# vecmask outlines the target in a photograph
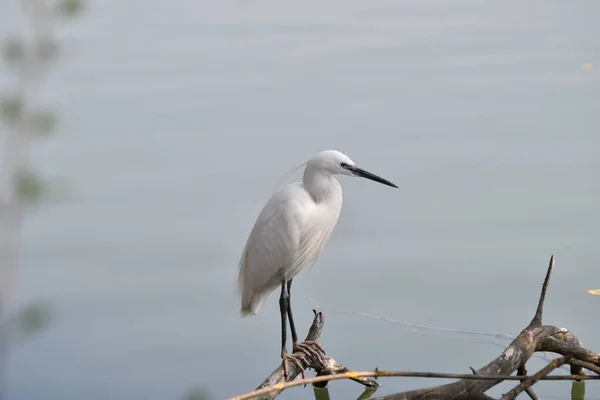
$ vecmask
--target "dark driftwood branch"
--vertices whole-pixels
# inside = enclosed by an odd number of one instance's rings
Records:
[[[331,358],[323,354],[325,369],[314,359],[310,359],[311,367],[317,371],[318,377],[292,382],[302,371],[294,364],[290,364],[290,373],[287,379],[288,383],[284,385],[283,366],[278,367],[257,389],[273,390],[263,398],[272,399],[287,387],[295,384],[322,382],[326,379],[353,379],[368,386],[378,385],[373,381],[364,378],[368,376],[409,376],[432,377],[452,377],[461,379],[453,383],[378,397],[372,400],[453,399],[492,399],[484,392],[505,380],[521,380],[520,384],[501,398],[511,400],[524,391],[533,399],[537,398],[530,387],[540,380],[557,380],[568,379],[581,380],[598,377],[588,377],[584,375],[584,368],[600,375],[600,354],[586,349],[578,338],[567,329],[542,324],[543,307],[551,275],[555,265],[554,255],[552,256],[543,285],[536,312],[530,323],[510,344],[499,357],[478,370],[473,369],[473,375],[400,372],[389,373],[384,371],[364,372],[351,372]],[[535,352],[553,352],[564,356],[553,361],[547,366],[532,376],[526,376],[526,363]],[[323,326],[323,315],[315,312],[315,319],[306,340],[318,340]],[[572,376],[546,376],[552,371],[564,364],[570,364]],[[509,376],[516,371],[518,376]],[[239,398],[250,398],[245,395]]]
[[[584,373],[583,368],[587,369],[594,372],[600,376],[600,367],[590,363],[578,360],[573,359],[570,363],[572,367],[579,367],[578,371],[575,375],[583,375]]]

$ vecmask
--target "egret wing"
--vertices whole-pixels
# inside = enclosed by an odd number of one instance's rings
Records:
[[[322,250],[327,243],[332,233],[333,229],[331,226],[320,226],[312,225],[306,226],[306,223],[302,231],[299,244],[297,250],[294,255],[291,265],[287,272],[288,276],[291,278],[298,274],[305,266],[314,264],[317,260]]]
[[[250,302],[252,297],[258,292],[271,291],[280,284],[283,278],[287,276],[286,271],[292,264],[300,242],[303,218],[301,205],[297,200],[270,201],[261,212],[248,238],[240,263],[238,282],[242,296],[243,303]]]

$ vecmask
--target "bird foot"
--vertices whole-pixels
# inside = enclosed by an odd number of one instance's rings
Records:
[[[324,354],[326,354],[324,349],[323,348],[318,342],[314,341],[306,341],[302,342],[296,342],[300,344],[312,345],[316,347]]]
[[[282,349],[281,355],[284,372],[284,376],[287,380],[289,371],[288,362],[291,361],[296,365],[301,372],[303,380],[305,378],[305,374],[304,370],[311,366],[310,359],[316,359],[321,366],[325,368],[323,360],[319,352],[310,346],[314,346],[320,350],[324,355],[325,352],[321,345],[317,342],[313,341],[306,341],[302,342],[295,342],[292,347],[293,355],[288,355],[285,349]]]
[[[299,354],[288,355],[284,347],[281,354],[282,362],[284,373],[284,378],[287,380],[289,372],[288,362],[291,361],[296,365],[301,372],[302,378],[305,379],[305,374],[304,370],[310,365],[310,363],[303,352],[297,353]]]
[[[303,342],[297,342],[293,344],[293,352],[302,354],[308,356],[308,358],[312,357],[316,359],[319,363],[324,368],[323,360],[319,352],[312,348],[311,345],[317,347],[324,355],[325,353],[322,347],[318,342],[312,341],[305,341]]]

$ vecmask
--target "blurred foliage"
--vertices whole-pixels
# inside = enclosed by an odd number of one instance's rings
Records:
[[[0,98],[0,109],[1,107],[0,115],[1,119],[9,126],[13,126],[22,118],[23,110],[22,104],[22,100],[16,96],[7,96],[5,95]]]
[[[3,46],[3,53],[2,55],[5,62],[10,66],[18,66],[23,60],[25,56],[25,47],[23,43],[18,39],[14,37],[9,37],[5,39]]]
[[[39,111],[33,113],[30,117],[30,127],[33,133],[34,133],[41,137],[47,136],[51,134],[57,127],[59,119],[57,113],[47,110]]]
[[[5,71],[15,77],[14,88],[1,90],[0,97],[0,128],[7,128],[0,131],[5,137],[0,139],[6,144],[3,149],[6,162],[2,167],[2,187],[9,193],[0,193],[0,211],[14,214],[18,218],[2,218],[0,222],[8,225],[2,227],[12,235],[19,235],[18,225],[21,221],[22,203],[30,204],[38,204],[49,194],[51,185],[43,180],[29,163],[30,139],[46,137],[53,134],[58,124],[58,114],[49,108],[37,109],[32,108],[38,87],[42,82],[49,65],[58,59],[60,45],[53,33],[53,23],[56,18],[73,19],[83,8],[83,0],[21,0],[22,9],[29,22],[29,29],[21,36],[11,34],[0,41],[0,55],[5,66]],[[52,317],[51,307],[46,303],[39,302],[24,307],[13,315],[6,315],[6,309],[0,309],[0,337],[0,369],[4,368],[5,356],[4,352],[10,337],[14,336],[20,340],[39,333],[47,327]],[[17,269],[18,265],[1,266]],[[0,397],[4,391],[0,385]],[[0,377],[1,386],[4,378]]]
[[[84,0],[22,0],[23,10],[33,26],[29,36],[8,35],[3,41],[2,52],[2,59],[18,79],[13,90],[0,95],[0,121],[11,130],[5,133],[14,137],[27,135],[28,139],[33,138],[44,138],[53,134],[58,126],[59,114],[49,108],[35,109],[30,106],[32,97],[36,94],[32,92],[40,82],[51,63],[57,60],[60,54],[60,45],[51,29],[56,18],[72,19],[81,13],[85,5]],[[56,191],[52,191],[53,185],[45,180],[29,166],[26,158],[15,159],[7,172],[12,180],[12,186],[15,196],[3,196],[29,205],[38,205]],[[9,142],[20,148],[7,148],[8,152],[20,155],[29,153],[29,141],[13,140]]]
[[[32,203],[34,204],[40,201],[44,188],[44,183],[37,174],[29,171],[20,171],[16,176],[15,182],[16,188],[15,192],[19,199],[24,201],[27,203]]]
[[[9,336],[13,336],[19,340],[26,339],[44,330],[50,323],[53,317],[53,310],[49,303],[41,301],[37,301],[24,307],[13,315],[6,319],[0,327],[0,337],[4,339]]]
[[[81,0],[63,0],[59,1],[55,8],[56,12],[63,17],[72,18],[80,14],[86,4]]]
[[[31,207],[38,206],[44,203],[56,203],[65,198],[68,191],[68,187],[65,182],[57,179],[49,180],[41,178],[39,174],[29,171],[22,170],[15,178],[15,182],[16,188],[15,192],[21,204]]]
[[[19,312],[15,321],[14,329],[16,330],[18,337],[24,337],[33,335],[41,331],[48,326],[52,316],[52,308],[48,303],[38,302],[27,306]]]

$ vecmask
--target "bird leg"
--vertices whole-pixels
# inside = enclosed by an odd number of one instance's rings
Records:
[[[290,327],[292,335],[292,339],[293,345],[297,343],[298,339],[293,318],[291,307],[291,288],[292,280],[290,279],[287,283],[287,291],[285,288],[286,283],[284,281],[282,290],[286,290],[287,306],[287,314],[289,319]]]
[[[325,352],[322,347],[318,342],[314,341],[309,341],[299,342],[296,331],[291,308],[291,288],[292,280],[290,279],[287,283],[287,312],[289,320],[291,332],[292,332],[292,349],[294,353],[298,352],[303,353],[308,356],[312,355],[315,358],[323,365],[323,361],[319,353],[310,346],[313,345],[325,354]]]
[[[300,370],[303,378],[305,378],[304,369],[310,365],[308,361],[302,353],[297,355],[288,355],[286,350],[287,332],[287,322],[286,317],[289,307],[289,292],[286,288],[285,279],[282,283],[282,289],[279,301],[281,316],[282,340],[281,355],[284,372],[284,376],[288,378],[288,361],[291,360]],[[297,339],[295,330],[292,330],[293,338]]]

